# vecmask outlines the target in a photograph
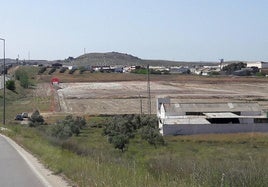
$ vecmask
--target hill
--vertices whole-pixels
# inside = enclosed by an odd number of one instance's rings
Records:
[[[89,66],[100,65],[104,66],[107,65],[138,65],[145,66],[149,64],[149,65],[160,66],[164,65],[164,66],[185,65],[191,65],[196,64],[194,65],[203,64],[208,64],[214,63],[212,62],[194,62],[178,61],[158,60],[152,60],[142,59],[128,54],[116,52],[109,52],[107,53],[91,53],[85,54],[71,60],[71,63],[80,66],[91,65]]]
[[[140,64],[142,60],[140,58],[127,54],[120,53],[116,52],[109,52],[107,53],[90,53],[82,55],[74,59],[74,64],[79,65],[131,65],[129,64],[133,65]]]

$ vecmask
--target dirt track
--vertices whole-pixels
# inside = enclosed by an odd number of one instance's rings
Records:
[[[88,114],[92,115],[99,114],[125,114],[140,113],[142,109],[142,113],[148,113],[148,104],[147,81],[129,81],[127,82],[95,82],[89,83],[62,83],[58,86],[62,87],[57,91],[60,103],[60,108],[62,112],[71,113]],[[211,102],[234,101],[258,101],[264,109],[268,109],[268,90],[267,83],[263,81],[252,81],[250,78],[250,81],[234,82],[228,80],[217,84],[217,82],[191,81],[186,83],[182,83],[177,81],[155,81],[150,83],[151,97],[151,103],[152,113],[156,113],[156,96],[167,96],[173,98],[173,101],[184,102]]]

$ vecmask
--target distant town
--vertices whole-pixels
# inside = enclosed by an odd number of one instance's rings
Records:
[[[248,76],[266,76],[268,73],[268,62],[258,61],[224,61],[224,59],[220,59],[219,62],[180,62],[172,61],[150,60],[143,60],[138,58],[131,55],[121,53],[113,52],[110,53],[95,53],[85,54],[81,56],[76,58],[70,57],[64,60],[51,61],[41,60],[34,60],[6,59],[6,68],[8,69],[14,66],[20,65],[25,66],[36,66],[55,69],[60,69],[60,72],[65,72],[66,70],[73,71],[79,70],[81,72],[88,71],[92,72],[121,73],[137,73],[144,74],[148,72],[148,66],[151,74],[189,74],[206,76],[213,75],[225,75]],[[1,71],[3,74],[3,65],[1,66]],[[0,62],[2,65],[3,59]]]

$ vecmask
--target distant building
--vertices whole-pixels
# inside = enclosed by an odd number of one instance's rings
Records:
[[[258,67],[260,69],[268,69],[268,62],[258,61],[254,62],[246,62],[248,68],[249,67]]]
[[[180,66],[181,67],[170,67],[170,71],[168,71],[172,74],[190,74],[190,69],[188,67],[184,67]]]
[[[267,122],[267,115],[265,114],[257,103],[230,102],[228,103],[171,103],[169,98],[157,98],[157,116],[159,120],[159,127],[161,135],[185,135],[190,134],[223,133],[248,132],[268,132],[268,125],[258,122]]]

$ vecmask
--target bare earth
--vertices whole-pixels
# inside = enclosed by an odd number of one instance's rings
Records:
[[[79,83],[62,83],[58,86],[62,89],[57,90],[56,101],[58,110],[64,113],[70,113],[94,115],[103,114],[131,114],[148,113],[148,101],[147,81],[126,81],[124,82],[101,82]],[[237,101],[253,101],[258,102],[266,111],[268,108],[268,89],[266,81],[255,81],[249,80],[251,81],[232,82],[232,79],[221,82],[219,78],[219,82],[215,81],[211,82],[207,81],[190,81],[186,83],[175,81],[153,81],[150,83],[151,99],[151,109],[152,113],[156,113],[156,97],[161,96],[171,97],[174,102],[214,102]]]

